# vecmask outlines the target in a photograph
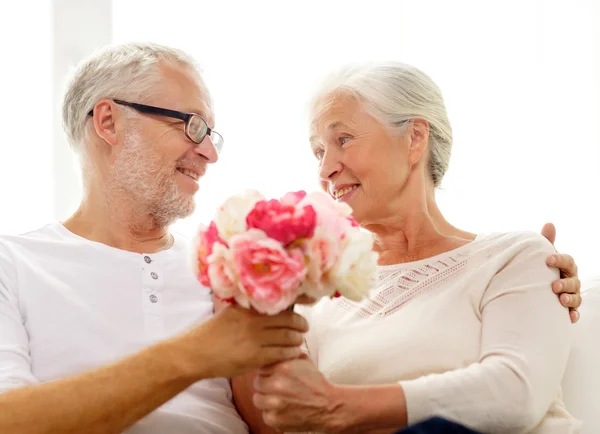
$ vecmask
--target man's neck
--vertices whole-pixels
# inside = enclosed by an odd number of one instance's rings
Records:
[[[125,207],[118,208],[118,212],[91,200],[84,200],[77,211],[62,224],[71,232],[89,240],[97,242],[119,249],[139,253],[153,253],[170,248],[173,243],[173,238],[168,230],[168,226],[158,224],[148,215],[143,215],[135,210],[129,210]]]

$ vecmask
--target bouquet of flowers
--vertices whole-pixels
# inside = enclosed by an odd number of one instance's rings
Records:
[[[372,251],[372,237],[359,229],[358,225],[351,215],[351,209],[347,204],[335,202],[330,196],[322,192],[306,193],[302,191],[289,193],[279,199],[268,200],[256,190],[248,190],[242,194],[230,197],[218,209],[214,218],[209,225],[200,227],[194,244],[193,261],[195,274],[200,282],[211,289],[216,297],[271,316],[291,307],[299,296],[304,295],[316,300],[326,296],[330,297],[341,296],[357,301],[367,295],[374,282],[376,272],[377,254]]]

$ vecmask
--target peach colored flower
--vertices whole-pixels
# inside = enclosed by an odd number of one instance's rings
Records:
[[[300,249],[285,250],[281,243],[268,237],[264,232],[258,229],[250,229],[246,232],[231,238],[230,245],[241,289],[248,296],[250,305],[259,312],[271,315],[281,312],[294,303],[299,293],[299,286],[305,276],[304,257]]]
[[[208,274],[213,292],[215,296],[225,301],[235,301],[245,308],[249,308],[249,304],[247,296],[240,291],[238,283],[238,279],[235,270],[231,250],[219,243],[215,243],[212,254],[208,258]]]
[[[336,289],[329,277],[329,272],[334,266],[342,251],[342,242],[339,236],[334,235],[322,228],[318,228],[312,237],[303,244],[306,260],[307,275],[306,280],[301,289],[303,293],[313,298],[317,299],[324,296],[330,296],[334,293]]]

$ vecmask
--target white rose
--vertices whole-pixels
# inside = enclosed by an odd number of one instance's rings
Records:
[[[370,233],[356,229],[347,232],[344,248],[337,262],[331,272],[331,278],[338,292],[343,296],[351,300],[358,301],[367,296],[370,290],[375,283],[378,254],[372,251],[373,243],[373,239]]]
[[[253,208],[257,202],[266,199],[261,193],[255,190],[246,190],[244,193],[232,196],[223,203],[216,212],[214,220],[220,236],[224,241],[228,242],[230,238],[234,235],[242,233],[247,230],[246,217]]]

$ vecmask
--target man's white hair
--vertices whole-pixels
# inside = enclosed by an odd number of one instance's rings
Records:
[[[392,62],[348,66],[330,75],[313,98],[310,108],[310,115],[313,120],[337,94],[351,95],[364,104],[366,110],[380,122],[398,133],[404,133],[407,119],[418,118],[426,120],[429,124],[430,133],[429,138],[429,171],[435,188],[439,186],[448,168],[452,145],[452,131],[441,91],[431,78],[416,68],[405,64]]]
[[[105,98],[126,100],[132,102],[145,103],[153,94],[152,90],[160,80],[159,66],[163,63],[169,63],[189,68],[198,76],[198,81],[204,92],[207,99],[206,104],[212,109],[210,95],[202,78],[200,69],[192,57],[180,50],[152,43],[128,43],[120,45],[109,46],[97,51],[78,65],[68,83],[64,97],[62,109],[63,126],[72,149],[78,152],[85,137],[85,129],[87,114],[101,98]]]

